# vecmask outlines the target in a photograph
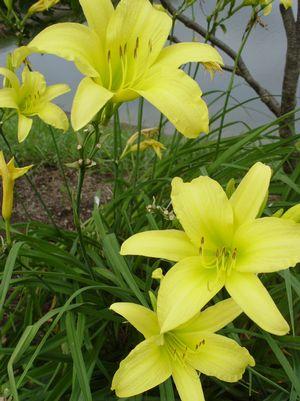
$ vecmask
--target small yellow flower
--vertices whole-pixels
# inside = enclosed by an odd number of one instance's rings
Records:
[[[39,0],[31,6],[28,11],[28,14],[31,15],[35,13],[42,12],[47,10],[57,4],[60,0]]]
[[[136,152],[139,148],[141,152],[149,148],[153,149],[159,159],[163,158],[162,157],[162,151],[167,148],[160,142],[153,138],[158,135],[158,128],[149,128],[141,130],[141,135],[147,138],[139,143],[141,144],[139,145],[135,143],[138,139],[139,135],[139,131],[130,136],[122,153],[121,158],[125,157],[127,155],[131,152]]]
[[[140,151],[143,151],[149,148],[153,149],[155,153],[158,157],[160,160],[162,157],[162,151],[166,149],[164,145],[158,141],[154,139],[148,139],[150,140],[145,140],[140,143],[140,146],[137,144],[132,145],[128,150],[128,152],[136,152],[138,149],[139,147]]]
[[[240,380],[247,366],[254,366],[254,360],[247,350],[231,339],[215,333],[232,321],[242,312],[240,308],[232,299],[228,299],[197,313],[189,322],[170,331],[161,331],[163,320],[159,313],[154,312],[140,305],[129,303],[115,303],[110,308],[122,316],[140,332],[146,338],[120,363],[120,367],[113,377],[112,388],[120,398],[125,398],[140,394],[160,384],[172,376],[182,401],[205,401],[200,380],[197,371],[210,376],[214,376],[221,380],[228,382],[235,382]]]
[[[269,15],[271,13],[274,0],[244,0],[244,4],[247,5],[251,5],[256,6],[261,5],[263,8],[263,12],[265,16]],[[291,7],[292,7],[293,1],[294,0],[280,0],[280,4],[281,4],[287,9]]]
[[[172,200],[174,211],[184,230],[158,230],[142,232],[131,237],[123,243],[121,250],[122,255],[140,255],[167,259],[178,263],[167,273],[162,282],[158,298],[158,309],[164,317],[164,330],[170,330],[190,318],[214,296],[224,286],[232,297],[249,317],[265,330],[278,335],[285,335],[289,330],[289,325],[280,313],[272,299],[258,277],[258,273],[268,273],[286,269],[300,262],[300,225],[287,216],[292,215],[298,216],[299,210],[293,209],[286,213],[285,218],[271,217],[260,218],[259,214],[265,202],[271,176],[271,168],[261,163],[256,163],[248,172],[229,199],[221,186],[214,180],[204,175],[185,184],[179,177],[172,180]]]
[[[20,168],[16,168],[14,165],[14,158],[12,158],[7,165],[2,151],[0,151],[0,173],[2,180],[3,195],[2,202],[2,216],[5,221],[10,221],[12,213],[13,205],[13,201],[14,183],[16,179],[26,174],[28,170],[32,167],[32,165]]]
[[[209,119],[206,103],[201,99],[202,93],[197,83],[179,67],[188,62],[197,62],[216,68],[223,64],[222,58],[211,45],[200,43],[181,43],[163,48],[171,29],[172,19],[166,12],[153,7],[149,0],[121,0],[114,10],[111,0],[81,0],[80,3],[87,20],[88,26],[76,23],[61,23],[48,27],[36,36],[29,44],[30,51],[53,54],[75,62],[76,66],[85,77],[80,83],[74,99],[71,114],[71,122],[75,130],[81,129],[93,119],[102,110],[102,121],[106,122],[116,108],[123,102],[130,101],[142,96],[160,110],[183,135],[192,138],[196,137],[202,132],[208,132]],[[24,50],[20,48],[20,52],[24,54]],[[20,55],[14,57],[20,60]]]
[[[281,3],[285,8],[286,9],[290,8],[290,6],[291,8],[293,4],[293,0],[282,0],[280,1]]]
[[[19,142],[24,141],[28,135],[32,126],[32,117],[36,115],[46,123],[56,128],[66,131],[69,125],[67,116],[61,108],[50,102],[55,98],[66,93],[71,89],[67,85],[63,84],[52,85],[47,87],[43,75],[38,72],[33,72],[29,71],[28,67],[24,67],[22,75],[22,84],[20,84],[17,76],[11,70],[4,68],[0,68],[0,75],[5,76],[5,87],[0,90],[0,108],[7,108],[16,109],[18,113],[18,138]]]

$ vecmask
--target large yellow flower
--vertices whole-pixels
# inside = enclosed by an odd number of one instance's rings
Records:
[[[242,311],[232,299],[227,299],[199,313],[192,319],[183,325],[162,333],[159,314],[139,305],[130,303],[115,303],[110,308],[121,315],[135,327],[146,338],[120,363],[120,367],[113,378],[112,389],[116,391],[117,396],[122,398],[129,397],[142,393],[160,384],[172,376],[182,401],[205,401],[197,371],[227,382],[234,382],[240,380],[247,366],[254,366],[255,362],[246,349],[240,346],[233,340],[214,333],[234,320]]]
[[[38,72],[32,72],[25,66],[22,75],[22,84],[20,84],[17,76],[11,71],[5,68],[0,68],[0,74],[5,77],[9,84],[0,90],[0,108],[7,108],[16,109],[18,113],[18,138],[19,142],[24,141],[28,135],[32,126],[32,117],[36,115],[40,117],[44,122],[59,129],[66,131],[69,125],[68,118],[61,108],[50,102],[55,98],[71,90],[67,85],[63,84],[52,85],[47,87],[43,75]]]
[[[283,335],[288,332],[289,327],[258,277],[257,273],[269,273],[288,268],[300,261],[300,226],[294,220],[273,217],[257,218],[268,192],[268,188],[272,169],[261,163],[256,163],[249,171],[229,200],[221,186],[214,180],[205,175],[185,184],[180,178],[174,178],[172,184],[172,201],[175,212],[184,230],[149,231],[137,234],[131,237],[122,245],[121,252],[124,256],[128,254],[162,258],[178,262],[166,275],[162,282],[158,302],[158,309],[163,317],[163,330],[169,330],[189,319],[202,307],[224,286],[232,297],[249,317],[265,330],[278,335]]]
[[[148,0],[121,0],[115,10],[110,0],[80,0],[81,4],[89,26],[73,23],[61,23],[48,27],[34,38],[28,45],[31,52],[38,52],[54,54],[74,62],[85,77],[80,83],[74,99],[71,115],[71,122],[76,131],[91,121],[98,112],[102,110],[102,119],[106,120],[111,116],[113,109],[123,102],[129,101],[142,96],[160,110],[176,127],[181,133],[188,137],[197,137],[199,133],[208,131],[208,112],[206,104],[201,98],[202,93],[197,83],[179,68],[183,64],[190,62],[201,62],[209,69],[219,69],[222,59],[216,50],[207,44],[193,43],[182,43],[163,48],[171,28],[172,20],[168,14],[152,6]],[[21,49],[14,54],[16,59],[20,58],[18,52],[25,56],[27,50]]]

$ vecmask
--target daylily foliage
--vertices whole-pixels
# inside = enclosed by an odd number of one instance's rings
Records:
[[[184,230],[168,230],[143,232],[130,237],[122,246],[121,251],[123,255],[142,255],[150,257],[156,257],[178,262],[166,275],[162,282],[158,298],[158,312],[163,319],[162,330],[170,330],[189,319],[201,308],[224,286],[232,297],[249,317],[265,330],[278,335],[284,335],[289,331],[289,327],[256,274],[261,273],[269,273],[288,268],[300,261],[300,225],[290,219],[271,217],[260,218],[259,214],[267,196],[269,183],[271,176],[271,168],[261,163],[256,163],[249,171],[229,200],[222,187],[214,180],[206,176],[202,176],[193,180],[189,183],[184,183],[179,177],[172,180],[172,202],[175,213]]]
[[[86,125],[101,111],[101,122],[106,122],[116,108],[123,102],[130,101],[142,96],[160,110],[175,126],[183,134],[188,137],[196,137],[202,132],[208,132],[208,112],[206,104],[201,97],[202,93],[197,83],[178,67],[188,62],[200,62],[210,70],[218,70],[222,64],[222,59],[217,51],[207,44],[193,43],[181,43],[163,48],[171,29],[172,19],[167,13],[151,5],[150,0],[121,0],[115,10],[110,0],[79,0],[87,20],[88,26],[75,23],[59,23],[47,28],[39,34],[29,43],[27,51],[21,47],[14,56],[19,60],[18,52],[24,55],[29,52],[38,52],[54,54],[74,62],[85,77],[79,85],[74,100],[71,115],[71,121],[74,129],[78,130]]]
[[[160,315],[160,311],[154,312],[140,305],[129,303],[115,303],[110,308],[121,315],[135,327],[145,338],[120,364],[120,366],[113,379],[112,388],[120,398],[130,397],[148,390],[160,384],[172,376],[182,401],[205,401],[197,371],[210,376],[214,376],[223,381],[232,382],[240,380],[247,366],[254,366],[255,362],[246,349],[233,340],[214,333],[233,321],[241,312],[240,307],[231,299],[227,299],[198,313],[189,321],[185,324],[166,331],[162,329],[164,316]]]
[[[56,128],[66,131],[69,125],[67,116],[61,108],[51,102],[55,98],[66,93],[71,89],[67,85],[63,84],[52,85],[47,87],[45,79],[39,72],[33,72],[29,71],[28,67],[24,67],[22,74],[22,85],[20,83],[17,75],[8,69],[4,68],[0,68],[0,75],[5,76],[5,87],[0,90],[0,108],[5,108],[16,109],[18,114],[18,138],[19,142],[24,141],[30,132],[33,122],[32,117],[36,115],[46,123]]]

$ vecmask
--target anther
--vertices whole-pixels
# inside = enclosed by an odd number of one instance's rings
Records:
[[[237,253],[237,248],[235,248],[232,255],[232,259],[236,259]]]
[[[152,52],[153,48],[151,39],[149,39],[148,46],[149,44],[149,48],[150,54]]]
[[[107,59],[108,57],[108,61],[110,64],[111,58],[111,52],[112,51],[108,50]]]
[[[122,46],[120,46],[119,49],[120,57],[122,58],[123,57],[123,53]]]
[[[134,58],[138,57],[137,56],[137,53],[139,45],[139,37],[137,37],[136,42],[135,48],[134,51]]]

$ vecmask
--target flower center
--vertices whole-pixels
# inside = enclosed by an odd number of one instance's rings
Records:
[[[107,89],[115,92],[119,92],[132,89],[134,86],[141,78],[145,72],[150,67],[151,61],[151,55],[153,51],[153,46],[151,38],[145,44],[138,35],[132,42],[131,45],[126,43],[119,45],[118,51],[113,51],[110,49],[107,50]]]
[[[222,246],[214,250],[209,249],[205,247],[205,239],[206,238],[202,237],[200,246],[199,253],[202,259],[203,266],[208,269],[213,269],[213,268],[217,269],[218,274],[225,273],[229,275],[234,268],[236,264],[236,260],[238,251],[236,247],[233,249],[229,247]]]
[[[189,355],[194,354],[200,351],[202,346],[205,345],[205,339],[199,337],[199,341],[195,344],[194,348],[188,347],[175,333],[169,332],[164,335],[165,339],[165,343],[170,356],[173,359],[177,362],[185,363],[188,356]]]
[[[27,114],[29,115],[35,112],[35,109],[36,107],[39,103],[41,95],[39,91],[38,90],[25,96],[20,107],[22,113],[26,115]]]

